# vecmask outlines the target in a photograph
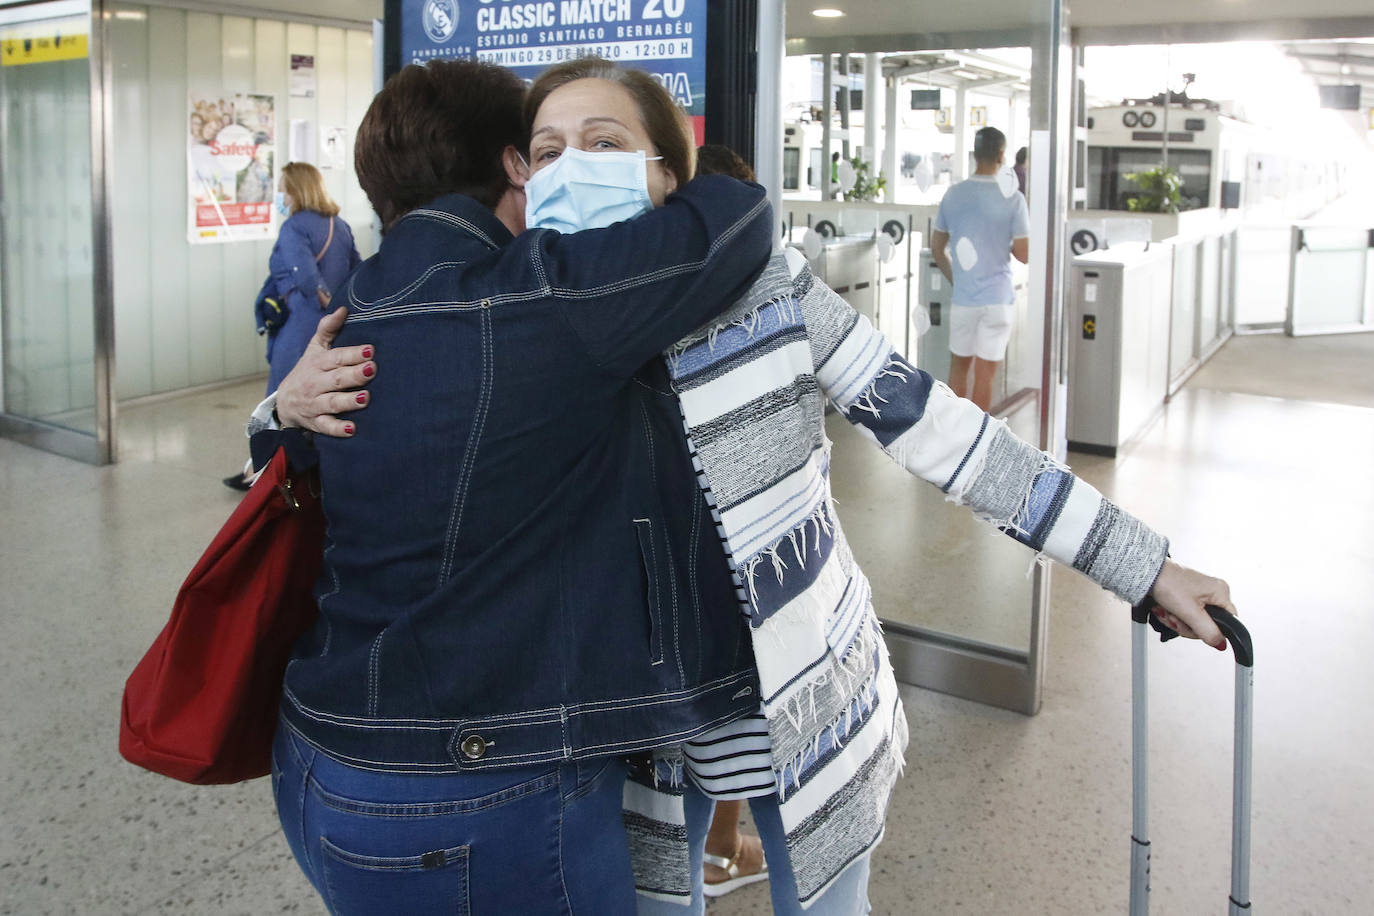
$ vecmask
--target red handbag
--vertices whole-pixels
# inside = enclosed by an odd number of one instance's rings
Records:
[[[314,470],[292,471],[286,448],[281,446],[180,587],[169,621],[127,680],[123,697],[119,751],[128,762],[181,781],[197,784],[230,784],[268,774],[284,674],[294,641],[312,625],[318,613],[312,590],[321,566],[324,525]]]

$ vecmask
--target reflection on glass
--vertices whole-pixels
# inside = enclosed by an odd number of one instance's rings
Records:
[[[1013,195],[1020,193],[1013,169],[1019,149],[1032,146],[1032,95],[1050,88],[1033,86],[1030,48],[927,50],[880,55],[883,74],[896,74],[883,91],[896,97],[871,100],[857,93],[872,59],[852,54],[844,67],[838,54],[829,58],[834,71],[827,80],[824,56],[790,58],[784,73],[784,220],[790,229],[786,240],[806,253],[813,272],[883,332],[898,352],[943,383],[950,377],[951,286],[930,255],[931,230],[945,193],[975,172],[974,139],[979,127],[995,127],[1005,135],[1004,168]],[[832,484],[840,520],[874,591],[874,606],[893,634],[912,629],[941,642],[979,643],[1025,656],[1031,652],[1031,610],[1036,600],[1031,553],[893,462],[835,413],[826,424],[833,442]],[[1028,294],[1029,270],[1009,255],[1015,312],[1012,335],[993,383],[991,403],[1023,438],[1037,442],[1044,353],[1044,300]],[[865,165],[886,179],[882,195],[843,179],[838,161]],[[826,99],[826,85],[851,93],[848,108]],[[1050,169],[1049,153],[1038,164],[1031,155],[1027,171]],[[1032,220],[1031,236],[1045,230]]]
[[[1029,651],[1032,581],[1026,574],[1034,557],[1024,547],[976,518],[965,508],[948,502],[938,488],[909,474],[860,435],[838,414],[830,415],[826,428],[835,445],[832,457],[832,485],[842,526],[873,588],[875,609],[884,622],[957,637],[1020,652]],[[1015,430],[1023,436],[1030,430]]]
[[[0,67],[0,98],[5,106],[0,124],[0,190],[3,194],[0,228],[0,312],[3,316],[3,404],[5,413],[94,434],[96,425],[95,400],[92,260],[89,63],[85,56],[63,59],[54,53],[51,58]],[[88,20],[84,17],[26,23],[5,28],[58,36],[86,35]]]

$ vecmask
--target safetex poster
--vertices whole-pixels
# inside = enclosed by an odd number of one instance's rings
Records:
[[[523,77],[533,80],[548,66],[573,58],[594,55],[648,72],[660,81],[691,118],[700,144],[704,135],[707,0],[457,0],[402,0],[401,64],[422,63],[435,58],[475,58],[509,67]]]
[[[268,239],[272,237],[272,204],[276,182],[275,159],[276,127],[274,95],[247,93],[237,94],[191,92],[188,122],[189,240],[196,244]]]

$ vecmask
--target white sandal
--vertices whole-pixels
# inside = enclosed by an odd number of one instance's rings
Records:
[[[762,862],[759,872],[741,875],[738,861],[743,849],[745,836],[741,835],[738,849],[733,857],[727,858],[706,853],[702,856],[704,864],[713,865],[726,873],[727,879],[717,882],[704,882],[704,894],[708,897],[718,897],[750,884],[769,879],[766,857]]]

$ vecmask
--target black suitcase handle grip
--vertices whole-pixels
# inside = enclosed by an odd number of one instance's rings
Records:
[[[1251,637],[1247,629],[1238,618],[1219,606],[1209,604],[1204,607],[1229,643],[1235,654],[1237,664],[1246,667],[1253,667],[1253,650]],[[1145,600],[1132,608],[1132,619],[1137,623],[1149,623],[1161,632],[1161,639],[1165,641],[1179,634],[1156,620],[1152,615],[1155,605],[1154,601],[1148,596]]]

